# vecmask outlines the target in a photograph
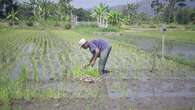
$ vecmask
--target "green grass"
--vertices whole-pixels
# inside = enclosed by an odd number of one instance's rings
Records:
[[[100,28],[93,26],[81,25],[76,27],[72,30],[74,31],[81,34],[88,36],[90,36],[97,32],[120,32],[120,30],[118,27],[110,26],[106,27],[108,28]]]
[[[184,42],[195,43],[195,31],[189,31],[179,30],[171,31],[167,30],[169,31],[165,32],[165,39],[167,40],[171,40],[175,41]],[[119,31],[123,32],[123,31],[117,28],[113,27],[109,27],[106,29],[102,29],[95,27],[85,26],[81,25],[83,26],[79,26],[72,30],[78,33],[80,33],[85,36],[90,36],[94,34],[94,32],[121,32]],[[158,31],[139,31],[137,32],[128,32],[128,34],[134,35],[138,37],[160,38],[159,39],[162,37],[162,33]],[[172,25],[169,26],[172,27]],[[192,25],[191,27],[193,27]]]
[[[167,40],[171,40],[175,41],[184,42],[195,43],[195,31],[168,31],[166,32],[165,33],[165,39]],[[159,39],[163,36],[161,35],[163,34],[158,31],[141,31],[139,32],[129,32],[129,34],[134,35],[140,37],[144,37],[155,38],[159,38]]]

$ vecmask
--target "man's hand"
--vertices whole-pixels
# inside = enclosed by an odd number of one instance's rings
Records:
[[[82,67],[85,69],[90,66],[90,64],[86,64]]]
[[[85,69],[90,66],[92,66],[92,68],[95,64],[96,60],[100,53],[99,49],[97,47],[95,50],[95,53],[90,60],[89,64],[83,66],[84,70]]]
[[[100,51],[97,47],[95,50],[95,55],[93,55],[92,59],[90,61],[90,65],[93,67],[95,64],[97,58],[100,54]]]
[[[93,60],[91,63],[92,68],[95,64],[95,61]]]

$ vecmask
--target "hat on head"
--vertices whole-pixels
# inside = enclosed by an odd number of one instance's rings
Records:
[[[83,38],[81,40],[80,38],[79,44],[80,47],[81,49],[82,45],[84,45],[87,41]]]

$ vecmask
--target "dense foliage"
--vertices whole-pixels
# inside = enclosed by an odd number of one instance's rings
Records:
[[[185,2],[187,0],[164,0],[166,1],[158,0],[153,0],[151,4],[151,8],[152,8],[154,12],[154,16],[150,16],[147,14],[138,12],[139,4],[134,4],[128,3],[122,11],[114,10],[110,7],[103,3],[101,3],[93,9],[86,10],[82,8],[74,8],[71,4],[72,0],[60,0],[56,2],[49,0],[28,0],[23,2],[19,2],[12,0],[0,0],[0,18],[3,19],[9,20],[9,24],[17,24],[21,21],[25,21],[28,26],[32,26],[37,23],[40,24],[44,21],[56,21],[55,26],[59,26],[63,21],[63,25],[69,23],[72,25],[71,20],[73,19],[71,15],[77,16],[77,21],[83,21],[92,22],[97,21],[98,26],[108,27],[107,23],[114,26],[120,26],[121,24],[130,25],[134,24],[151,23],[168,23],[189,24],[195,22],[195,9],[189,8]],[[195,0],[191,0],[192,3]]]

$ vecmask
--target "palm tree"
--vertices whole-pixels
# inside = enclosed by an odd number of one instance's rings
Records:
[[[118,12],[114,11],[110,11],[112,12],[108,13],[108,22],[114,26],[119,26],[119,28],[122,23],[123,19],[122,20],[122,15]]]
[[[96,17],[98,26],[101,26],[104,22],[105,18],[106,19],[108,11],[109,11],[108,6],[104,5],[106,4],[100,3],[98,7],[95,7],[94,11],[93,9],[93,13],[92,16],[95,17]]]
[[[16,24],[17,21],[19,21],[19,17],[18,19],[17,14],[18,12],[16,10],[15,12],[13,8],[11,12],[6,18],[10,20],[10,25],[12,25]]]

